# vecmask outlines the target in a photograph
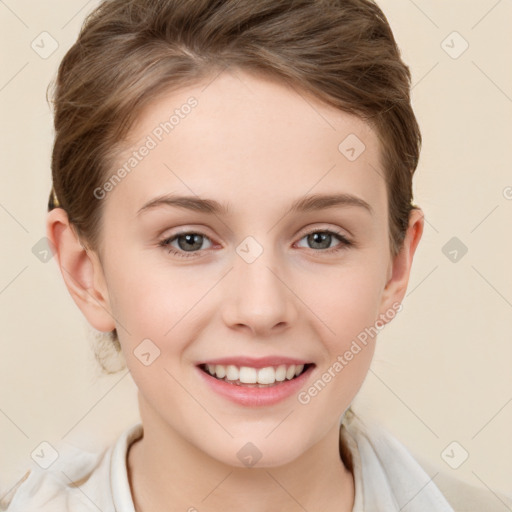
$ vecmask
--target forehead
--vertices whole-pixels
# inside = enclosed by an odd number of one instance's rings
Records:
[[[236,214],[239,207],[252,208],[255,212],[264,200],[267,206],[290,202],[309,193],[350,192],[363,198],[376,210],[386,208],[385,174],[380,162],[380,144],[376,133],[360,118],[326,105],[314,97],[271,78],[237,70],[222,73],[201,83],[159,97],[144,110],[130,131],[128,149],[118,156],[113,173],[124,167],[123,178],[109,194],[110,202],[116,203],[122,199],[131,216],[146,201],[168,192],[216,198],[233,207]]]

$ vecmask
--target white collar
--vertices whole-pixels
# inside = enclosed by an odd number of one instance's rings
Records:
[[[340,431],[341,440],[346,442],[352,456],[353,471],[355,484],[355,496],[353,512],[398,512],[406,510],[410,512],[455,512],[429,476],[412,456],[405,446],[381,426],[371,422],[364,422],[350,410],[341,420],[342,427]]]
[[[398,512],[404,510],[408,512],[455,512],[429,476],[401,443],[383,428],[373,423],[364,422],[349,410],[340,421],[341,442],[345,442],[351,452],[355,489],[353,512]],[[143,428],[140,422],[133,425],[120,436],[114,446],[111,459],[110,481],[113,501],[116,512],[135,512],[127,472],[127,455],[129,446],[143,435]]]

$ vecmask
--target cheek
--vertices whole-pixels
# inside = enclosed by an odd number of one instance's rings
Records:
[[[342,406],[347,405],[360,387],[368,371],[373,355],[378,329],[375,329],[376,321],[379,317],[379,309],[384,280],[385,262],[377,263],[370,258],[367,262],[336,269],[315,282],[307,280],[303,285],[304,291],[309,290],[309,299],[314,306],[313,310],[321,320],[322,341],[327,354],[318,373],[323,382],[318,384],[319,390],[326,383],[336,397],[326,392],[317,402],[318,407],[327,406],[328,395]]]
[[[171,273],[168,268],[159,271],[134,261],[123,260],[119,262],[111,272],[109,283],[109,290],[113,315],[120,326],[120,335],[132,346],[137,345],[144,338],[154,339],[156,343],[170,339],[175,331],[179,329],[181,322],[189,319],[189,315],[205,293],[206,281],[199,282],[191,270],[180,269]]]
[[[316,280],[316,286],[312,286],[313,282],[304,281],[303,290],[309,290],[309,298],[314,306],[314,311],[321,320],[318,324],[322,341],[326,356],[316,370],[316,377],[306,388],[302,389],[297,398],[299,403],[312,415],[325,415],[325,411],[331,411],[333,422],[336,415],[342,413],[352,401],[367,375],[375,349],[376,331],[372,329],[378,316],[382,280],[376,266],[374,270],[366,266],[354,267],[336,271],[324,279]]]
[[[141,264],[140,258],[128,258],[118,259],[109,272],[109,291],[113,315],[120,328],[120,335],[127,340],[132,348],[146,338],[153,339],[158,343],[165,343],[168,349],[169,341],[187,325],[190,332],[192,325],[198,329],[212,312],[212,300],[216,301],[216,309],[222,308],[222,283],[217,282],[222,271],[204,268],[201,272],[195,265],[172,268],[164,266],[159,269],[152,266]],[[297,298],[289,297],[311,322],[321,325],[318,333],[330,350],[342,350],[345,344],[374,322],[378,314],[384,267],[373,258],[368,257],[346,264],[326,266],[320,269],[300,268],[286,276]],[[172,347],[180,345],[173,340]]]
[[[304,295],[312,306],[312,310],[323,320],[330,335],[325,339],[334,345],[339,344],[341,349],[347,341],[356,336],[366,327],[373,324],[378,315],[383,285],[382,269],[378,266],[373,266],[361,264],[344,267],[335,268],[321,276],[313,276],[304,278],[302,287]]]

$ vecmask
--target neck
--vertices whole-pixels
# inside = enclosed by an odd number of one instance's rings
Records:
[[[339,426],[335,424],[323,438],[295,460],[281,466],[244,468],[227,465],[209,456],[191,444],[167,425],[156,422],[146,422],[143,417],[144,436],[130,447],[127,457],[128,474],[136,512],[180,510],[190,512],[219,512],[227,510],[246,510],[249,504],[252,512],[268,512],[278,510],[285,512],[351,512],[354,500],[354,482],[352,473],[345,467],[339,454]]]

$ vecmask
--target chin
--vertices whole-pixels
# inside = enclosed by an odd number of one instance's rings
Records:
[[[210,456],[227,465],[239,468],[270,468],[283,466],[291,462],[301,455],[301,452],[296,449],[290,450],[289,438],[286,443],[277,441],[271,442],[263,440],[251,442],[249,436],[245,436],[245,440],[236,439],[220,453],[210,453]]]

